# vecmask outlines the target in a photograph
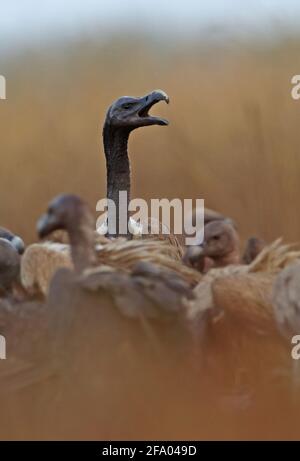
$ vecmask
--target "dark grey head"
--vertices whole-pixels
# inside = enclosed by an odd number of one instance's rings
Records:
[[[151,116],[149,113],[150,108],[161,100],[169,103],[169,98],[167,94],[161,90],[156,90],[142,97],[134,97],[124,96],[115,101],[110,107],[107,112],[105,121],[105,125],[109,125],[116,128],[127,128],[131,130],[135,129],[139,127],[154,125],[168,125],[168,121],[160,117]]]
[[[7,240],[8,240],[17,251],[19,254],[23,254],[25,250],[25,245],[23,240],[18,236],[14,234],[6,228],[0,227],[0,238]]]
[[[64,194],[53,199],[49,204],[47,212],[39,219],[37,226],[37,232],[40,238],[45,238],[51,233],[56,230],[64,230],[71,232],[82,225],[83,219],[89,220],[91,214],[87,205],[81,198],[75,195],[68,194]],[[91,222],[87,222],[88,226]]]

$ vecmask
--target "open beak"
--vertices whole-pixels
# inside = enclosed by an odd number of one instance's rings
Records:
[[[37,233],[40,239],[47,237],[49,234],[58,229],[57,224],[55,217],[48,214],[45,214],[41,216],[42,217],[38,220],[37,227]]]
[[[138,115],[142,121],[144,126],[147,125],[160,125],[165,126],[169,124],[168,120],[162,118],[149,115],[149,111],[152,107],[154,105],[161,101],[165,101],[168,105],[169,101],[169,97],[164,91],[160,90],[156,90],[145,96],[140,99],[140,103],[141,107],[138,112]]]

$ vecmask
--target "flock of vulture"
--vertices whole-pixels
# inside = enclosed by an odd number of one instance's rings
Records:
[[[205,210],[203,245],[185,248],[174,235],[119,235],[118,227],[115,235],[101,235],[95,231],[95,218],[85,201],[74,195],[60,195],[51,201],[46,212],[38,221],[37,232],[41,241],[26,247],[21,238],[4,228],[0,230],[0,332],[7,340],[7,359],[0,362],[0,390],[22,389],[67,373],[66,368],[73,370],[70,376],[83,376],[100,400],[103,389],[103,380],[107,380],[107,393],[120,402],[120,389],[134,389],[131,402],[137,398],[139,388],[149,396],[157,383],[173,367],[178,386],[193,380],[196,387],[210,374],[212,385],[227,386],[228,394],[250,388],[255,380],[277,375],[273,370],[284,369],[289,381],[294,379],[295,369],[290,353],[292,336],[300,332],[300,252],[278,240],[269,244],[258,238],[250,238],[242,253],[236,222],[216,212]],[[169,124],[165,119],[149,115],[150,108],[160,101],[169,101],[164,91],[157,90],[141,98],[123,97],[113,103],[107,113],[103,131],[104,149],[107,167],[107,197],[119,204],[119,191],[127,191],[130,200],[130,167],[127,146],[130,133],[138,127]],[[78,365],[79,356],[84,357]]]

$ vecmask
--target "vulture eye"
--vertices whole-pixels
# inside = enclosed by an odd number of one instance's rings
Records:
[[[220,239],[220,236],[219,235],[215,235],[214,237],[213,235],[213,240],[217,240],[216,241]]]

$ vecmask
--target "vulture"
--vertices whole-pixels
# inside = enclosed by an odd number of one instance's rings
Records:
[[[25,249],[25,245],[22,239],[18,236],[14,234],[6,228],[0,227],[0,296],[16,294],[17,291],[20,291],[20,270],[21,256]]]
[[[250,265],[242,264],[236,264],[209,270],[195,287],[193,291],[197,294],[194,307],[190,311],[191,314],[202,310],[204,305],[210,308],[230,313],[240,318],[248,319],[246,323],[248,327],[260,330],[267,331],[270,327],[273,331],[276,327],[275,318],[272,303],[272,289],[273,283],[276,277],[284,268],[289,266],[300,258],[300,251],[293,250],[287,245],[283,245],[279,239],[265,247]]]
[[[128,139],[130,132],[139,127],[154,125],[168,125],[167,120],[149,115],[149,111],[153,105],[161,101],[169,102],[168,95],[159,89],[139,98],[129,97],[121,97],[111,105],[106,114],[103,130],[103,138],[107,169],[107,198],[113,200],[118,211],[119,205],[119,191],[127,191],[127,202],[124,208],[127,223],[128,205],[130,198],[130,175],[129,158],[127,150]],[[21,279],[23,285],[29,293],[47,296],[50,281],[56,270],[60,267],[72,268],[72,262],[70,244],[47,242],[43,244],[35,244],[28,247],[23,258],[21,268]],[[104,223],[94,234],[93,238],[96,249],[102,250],[109,241],[104,237],[108,232],[108,223]],[[132,235],[141,236],[143,227],[130,218],[129,227]],[[167,236],[166,240],[175,247],[178,253],[182,256],[182,250],[175,236]],[[115,247],[111,247],[104,253],[117,254],[124,243],[114,239]],[[116,233],[112,236],[119,237],[119,213],[117,213]],[[147,248],[152,252],[151,244],[144,244],[143,251]],[[135,250],[140,244],[132,245]],[[100,259],[103,255],[99,253]]]
[[[153,105],[161,101],[169,102],[169,97],[164,91],[156,90],[142,97],[132,97],[124,96],[115,101],[108,109],[105,120],[103,130],[103,138],[107,172],[107,198],[113,201],[116,207],[117,212],[116,223],[116,232],[113,232],[114,237],[120,235],[120,231],[119,212],[125,212],[126,224],[128,221],[128,207],[130,199],[130,165],[127,147],[130,133],[136,128],[154,125],[159,125],[164,126],[168,125],[168,121],[160,117],[150,116],[149,111]],[[124,208],[126,209],[121,209],[119,201],[119,192],[124,191],[127,193],[127,202]],[[131,219],[131,226],[134,225]],[[108,228],[108,233],[111,234]]]
[[[204,242],[199,246],[192,246],[188,248],[184,256],[183,261],[201,272],[205,272],[214,267],[224,267],[228,265],[236,264],[240,264],[240,240],[237,230],[230,220],[225,219],[221,220],[213,220],[204,225]]]
[[[290,265],[281,271],[276,278],[273,285],[272,298],[276,319],[281,332],[289,339],[294,335],[300,334],[300,262],[296,261],[295,263]]]
[[[227,374],[236,381],[243,382],[240,373],[255,383],[256,377],[259,382],[258,373],[266,384],[278,370],[287,377],[286,368],[290,366],[290,354],[288,346],[279,333],[277,316],[273,306],[272,297],[272,287],[277,276],[283,268],[288,267],[285,271],[290,271],[289,265],[300,257],[300,252],[294,250],[277,240],[264,248],[250,265],[237,264],[211,269],[203,275],[202,279],[194,288],[195,300],[192,300],[188,313],[196,337],[198,330],[197,323],[202,326],[203,315],[207,319],[210,312],[210,320],[208,324],[206,338],[206,352],[202,352],[209,362],[217,365],[218,372],[223,369],[223,376]]]
[[[127,215],[130,198],[130,187],[131,183],[130,172],[130,161],[127,148],[130,133],[136,128],[154,125],[167,126],[169,122],[165,118],[151,116],[149,113],[151,107],[161,101],[169,102],[169,97],[163,90],[156,90],[148,94],[139,98],[124,96],[118,99],[110,106],[107,112],[103,128],[103,140],[107,171],[107,198],[112,200],[115,204],[118,211],[120,206],[119,199],[119,192],[124,190],[127,194]],[[145,228],[148,232],[148,223],[137,223],[131,218],[125,220],[129,222],[129,229],[132,235],[143,235]],[[216,220],[224,219],[223,215],[215,211],[205,208],[204,221],[206,223]],[[98,231],[103,234],[110,233],[106,222]],[[116,223],[116,232],[112,236],[119,236],[119,215],[117,212]],[[160,226],[160,223],[154,223],[152,218],[152,228]],[[171,238],[171,244],[179,245],[175,239]]]
[[[143,259],[132,265],[131,245],[136,241],[123,241],[124,248],[129,245],[127,255],[130,265],[124,263],[123,267],[100,264],[94,246],[94,219],[89,207],[81,198],[73,195],[62,195],[52,200],[47,211],[38,221],[37,230],[40,238],[44,238],[57,229],[66,230],[69,236],[73,268],[62,268],[57,271],[51,281],[46,302],[48,329],[53,347],[52,355],[60,361],[61,378],[77,382],[77,393],[82,385],[88,393],[101,401],[101,420],[106,428],[116,426],[114,414],[131,415],[137,422],[141,409],[149,411],[159,398],[167,398],[171,390],[181,381],[181,387],[190,386],[192,368],[191,364],[193,345],[189,323],[186,319],[186,311],[195,294],[185,276],[180,274],[181,263],[179,259],[173,267],[174,259],[169,258],[170,266],[162,266]],[[67,398],[72,391],[69,385],[66,391]],[[166,242],[155,242],[163,247]],[[154,242],[146,240],[146,245]]]
[[[18,236],[14,234],[6,228],[0,227],[0,238],[9,241],[19,254],[21,255],[24,253],[25,247],[24,241]]]
[[[188,313],[192,321],[197,323],[197,318],[201,320],[203,313],[210,311],[214,332],[229,331],[233,344],[239,337],[266,338],[270,337],[278,339],[278,329],[272,301],[272,288],[277,275],[286,267],[299,259],[300,252],[292,250],[288,245],[283,245],[279,239],[271,244],[266,246],[250,265],[231,265],[226,267],[212,268],[194,288],[195,299]]]
[[[37,296],[46,297],[47,295],[50,281],[58,268],[63,267],[71,268],[73,267],[70,255],[70,248],[69,244],[56,243],[51,241],[52,242],[35,243],[28,246],[22,258],[21,265],[21,282],[23,287],[28,295],[36,297]]]
[[[186,251],[183,258],[183,262],[192,267],[202,272],[206,273],[210,268],[223,267],[230,265],[243,264],[250,264],[259,255],[266,244],[263,240],[256,237],[249,238],[246,243],[245,250],[241,257],[240,244],[240,239],[234,222],[231,219],[225,218],[223,219],[213,219],[208,221],[204,227],[204,242],[199,246],[189,247]]]
[[[291,387],[293,400],[293,404],[299,404],[300,372],[299,363],[299,344],[300,324],[300,262],[299,260],[286,267],[279,273],[274,281],[272,289],[272,299],[273,307],[278,328],[281,334],[288,346],[288,356],[290,359],[291,372],[289,376],[291,377]]]
[[[48,302],[51,306],[48,310],[57,311],[57,306],[62,305],[60,313],[56,317],[64,316],[68,310],[71,316],[77,316],[75,306],[84,318],[90,317],[92,324],[96,324],[100,330],[106,330],[109,319],[115,318],[116,324],[111,327],[114,331],[118,324],[126,324],[131,331],[133,323],[129,320],[134,320],[144,326],[147,333],[151,332],[152,327],[147,324],[152,319],[160,324],[168,324],[177,323],[178,319],[184,316],[184,312],[189,300],[193,298],[193,293],[189,282],[177,271],[145,261],[134,266],[131,271],[118,269],[110,266],[99,265],[94,247],[94,219],[86,203],[76,195],[63,195],[54,199],[50,204],[47,211],[40,219],[37,227],[39,236],[43,238],[55,230],[60,229],[66,230],[69,236],[71,248],[71,254],[74,270],[66,269],[58,270],[51,281],[48,298]],[[165,337],[160,337],[165,343],[168,335],[165,330]],[[100,327],[95,318],[102,318]],[[131,259],[131,253],[129,249],[127,258]],[[182,265],[178,261],[178,269]],[[168,329],[172,332],[171,325]]]
[[[66,195],[57,196],[50,204],[47,211],[40,219],[37,226],[38,235],[41,239],[45,237],[56,229],[62,229],[66,230],[69,236],[71,248],[71,255],[75,274],[79,277],[78,280],[86,286],[89,286],[88,278],[94,279],[91,285],[95,285],[95,280],[107,272],[112,278],[117,268],[107,268],[103,271],[98,259],[94,246],[94,218],[87,204],[80,198],[74,195]],[[128,279],[145,275],[158,282],[169,284],[176,290],[180,286],[186,286],[189,293],[188,284],[173,270],[160,267],[145,261],[135,265],[129,275],[127,270],[123,270],[123,275]],[[128,242],[129,249],[128,258],[131,258],[131,242]],[[151,244],[151,241],[145,244]]]
[[[5,229],[0,228],[0,334],[5,338],[7,346],[7,359],[0,362],[0,391],[4,393],[13,391],[22,388],[30,383],[35,382],[54,373],[46,366],[47,360],[45,355],[48,345],[46,341],[48,330],[45,304],[37,300],[31,300],[22,287],[20,277],[21,256],[25,248],[24,241]]]
[[[5,296],[13,293],[14,288],[17,288],[20,282],[20,265],[21,257],[18,251],[14,245],[10,241],[6,239],[1,237],[0,240],[0,296]]]
[[[69,234],[74,270],[62,269],[56,272],[51,282],[48,298],[48,309],[53,317],[51,324],[56,337],[62,339],[65,348],[68,343],[73,351],[75,343],[82,345],[78,338],[85,340],[94,351],[115,349],[116,353],[116,363],[128,379],[126,368],[129,362],[134,368],[143,360],[151,364],[155,356],[155,363],[174,363],[180,358],[182,363],[198,361],[200,365],[216,366],[220,379],[230,373],[230,387],[233,379],[244,382],[238,375],[242,371],[255,380],[257,369],[265,377],[265,370],[273,370],[278,364],[279,358],[286,357],[286,347],[277,331],[271,300],[272,284],[277,273],[300,255],[278,241],[266,247],[251,265],[233,265],[211,269],[193,288],[180,273],[145,262],[141,262],[128,271],[98,264],[94,248],[93,219],[88,207],[80,198],[73,195],[64,195],[56,198],[50,204],[47,212],[38,222],[39,237],[44,237],[56,229],[65,229]],[[71,341],[65,341],[70,333]]]

